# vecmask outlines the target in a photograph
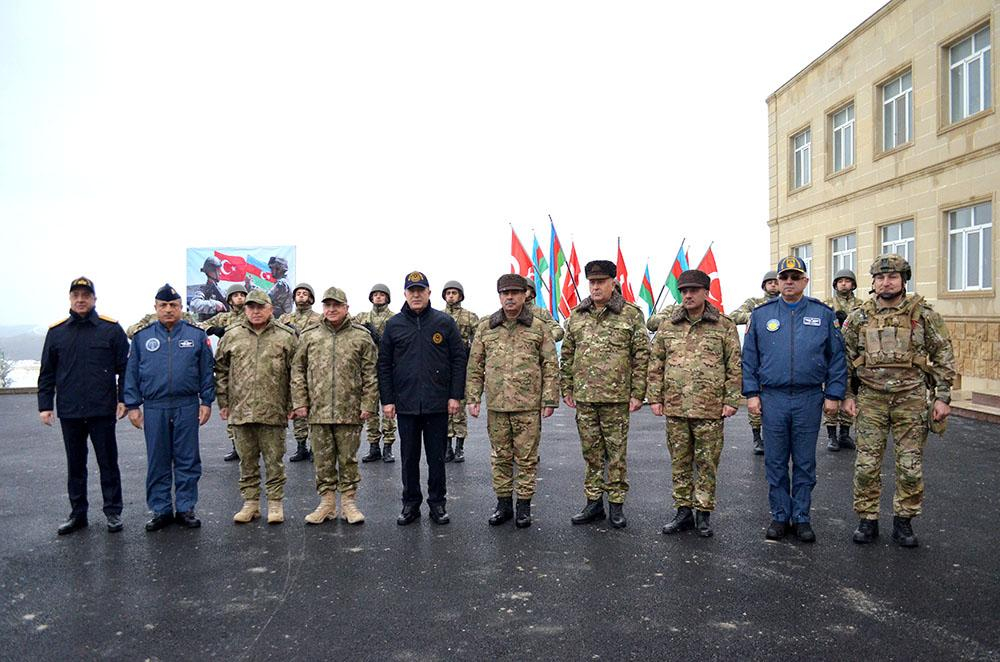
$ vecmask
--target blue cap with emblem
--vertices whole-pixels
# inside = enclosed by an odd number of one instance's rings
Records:
[[[789,256],[782,259],[778,262],[775,270],[779,275],[782,273],[792,271],[796,271],[803,274],[807,273],[805,262],[800,258],[796,256]]]
[[[178,300],[181,298],[178,292],[168,283],[162,286],[157,292],[154,298],[159,301],[171,301]]]
[[[407,275],[404,284],[404,289],[409,289],[415,287],[429,288],[429,282],[425,274],[419,271],[413,271]]]
[[[86,277],[82,276],[72,280],[69,291],[71,292],[76,289],[80,288],[89,290],[92,294],[96,294],[93,281]]]

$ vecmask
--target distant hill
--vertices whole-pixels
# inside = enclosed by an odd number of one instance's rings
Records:
[[[8,360],[38,360],[41,356],[45,334],[48,328],[29,325],[11,325],[9,326],[0,326],[0,349]]]

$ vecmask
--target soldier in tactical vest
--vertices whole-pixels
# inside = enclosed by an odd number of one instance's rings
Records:
[[[204,260],[201,270],[206,276],[206,282],[198,288],[191,300],[188,307],[197,317],[198,321],[204,321],[218,313],[227,311],[229,307],[226,303],[226,298],[219,286],[222,263],[217,257],[211,255]]]
[[[308,328],[321,322],[323,317],[312,309],[315,299],[313,287],[307,283],[298,283],[292,291],[296,311],[283,314],[278,321],[292,328],[298,337]],[[296,452],[289,458],[289,462],[297,462],[306,460],[313,461],[313,454],[308,445],[309,424],[304,418],[294,418],[293,423],[293,431],[297,446]]]
[[[835,311],[837,321],[836,326],[840,329],[850,313],[861,305],[862,301],[855,295],[857,284],[855,273],[849,269],[840,269],[834,276],[832,283],[835,294],[824,302]],[[828,433],[827,451],[838,452],[841,448],[854,449],[855,445],[850,436],[850,428],[854,423],[854,419],[842,407],[837,413],[824,416],[824,424]]]
[[[478,316],[463,307],[461,303],[465,300],[464,289],[461,283],[455,280],[445,282],[442,297],[446,303],[445,312],[453,318],[458,326],[467,352],[471,347],[479,320]],[[448,431],[448,444],[445,451],[445,462],[464,463],[464,441],[468,434],[467,419],[465,408],[466,402],[462,401],[462,406],[458,413],[449,416]]]
[[[370,447],[369,453],[361,459],[364,464],[382,459],[387,464],[395,461],[392,449],[395,440],[396,428],[395,420],[381,415],[381,405],[378,413],[367,420],[367,436]],[[366,327],[372,335],[377,346],[388,320],[395,314],[389,308],[391,297],[388,286],[382,283],[376,283],[371,289],[368,297],[373,306],[371,310],[355,315],[353,321]],[[381,442],[384,448],[379,448]]]
[[[950,338],[942,317],[919,295],[906,295],[905,284],[911,279],[911,268],[901,255],[889,254],[878,257],[870,268],[875,297],[851,312],[842,328],[852,380],[844,407],[849,415],[857,415],[857,450],[854,481],[854,509],[860,520],[852,539],[859,544],[871,543],[877,538],[882,466],[888,432],[893,434],[895,460],[895,491],[893,501],[893,540],[902,547],[917,547],[918,540],[912,529],[911,519],[921,513],[924,489],[922,459],[929,426],[940,434],[950,413],[951,386],[955,376],[955,359]]]

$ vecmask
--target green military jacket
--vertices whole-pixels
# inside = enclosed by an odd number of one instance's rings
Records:
[[[467,349],[471,346],[479,320],[478,316],[468,310],[463,308],[460,302],[456,304],[446,304],[445,310],[455,321],[459,329],[464,344]]]
[[[377,412],[378,394],[376,371],[377,350],[367,329],[347,319],[336,329],[328,320],[324,319],[319,323],[302,331],[292,365],[291,393],[293,410],[308,406],[308,423],[313,424],[361,424],[360,411]]]
[[[466,398],[469,404],[480,404],[485,386],[487,407],[492,411],[511,412],[538,410],[544,407],[557,407],[559,402],[559,378],[555,344],[545,324],[533,316],[530,306],[526,304],[516,320],[507,320],[502,309],[480,322],[475,332],[467,369]]]
[[[646,327],[649,332],[654,333],[656,332],[663,321],[669,319],[680,306],[676,304],[666,305],[660,311],[651,315],[646,322]]]
[[[281,316],[279,320],[282,323],[293,328],[297,334],[301,334],[305,329],[321,322],[324,317],[316,312],[311,307],[301,310],[297,308],[292,312],[286,313]]]
[[[648,370],[647,398],[650,403],[662,403],[666,416],[707,419],[721,419],[723,405],[738,407],[741,401],[742,374],[740,345],[735,323],[707,302],[701,319],[692,322],[681,306],[666,320],[662,322],[653,339]]]
[[[621,403],[633,398],[641,401],[645,396],[649,347],[648,339],[640,309],[627,301],[616,291],[604,308],[597,310],[589,296],[573,310],[567,323],[566,332],[561,349],[561,386],[563,395],[585,403]]]
[[[239,324],[246,320],[245,307],[241,308],[219,313],[196,325],[206,331],[213,327],[222,327],[224,330],[231,326]]]
[[[749,323],[750,317],[753,310],[763,304],[775,298],[780,295],[769,296],[769,295],[762,296],[749,298],[737,309],[729,313],[728,317],[737,325]]]
[[[372,310],[361,313],[354,316],[353,321],[359,325],[363,325],[369,323],[373,326],[377,334],[381,336],[388,320],[395,314],[389,309],[387,304],[374,306]]]
[[[547,325],[553,337],[554,341],[559,342],[564,338],[564,329],[554,318],[550,312],[546,309],[538,306],[531,302],[530,306],[532,313],[535,318],[540,320]]]
[[[285,426],[291,409],[290,388],[290,368],[296,348],[296,337],[291,329],[271,319],[264,328],[257,332],[245,317],[238,325],[230,327],[219,343],[216,353],[214,370],[217,402],[220,409],[229,408],[228,422],[235,425],[255,423],[269,425]]]
[[[862,300],[857,297],[852,290],[845,296],[839,293],[823,302],[832,308],[835,313],[842,312],[848,316],[854,310],[862,305]],[[838,319],[835,324],[839,329],[841,325]]]
[[[138,321],[127,328],[125,332],[130,340],[135,334],[151,325],[157,321],[157,314],[154,312],[146,315]],[[197,320],[197,316],[186,311],[181,314],[182,320],[198,328],[205,330],[209,328]]]

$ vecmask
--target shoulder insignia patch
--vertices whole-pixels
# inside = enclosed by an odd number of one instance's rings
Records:
[[[99,318],[107,322],[115,324],[118,323],[118,320],[110,317],[109,316],[101,315],[99,313]]]
[[[53,323],[49,326],[50,329],[58,326],[64,323],[70,319],[69,315],[66,317],[61,319]]]

